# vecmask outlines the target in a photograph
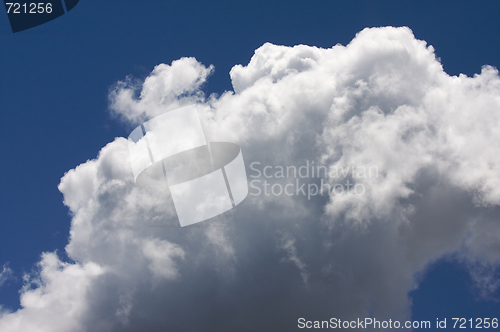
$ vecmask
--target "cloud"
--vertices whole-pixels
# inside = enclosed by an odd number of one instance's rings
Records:
[[[65,263],[61,262],[54,253],[44,253],[39,264],[40,272],[37,277],[24,276],[25,282],[20,300],[22,309],[12,313],[3,313],[0,320],[0,331],[15,331],[19,330],[32,331],[85,331],[84,327],[81,323],[81,317],[88,309],[88,305],[85,300],[85,295],[96,277],[103,273],[103,269],[94,263],[89,262],[84,265]]]
[[[171,65],[161,64],[155,67],[152,73],[148,76],[144,82],[138,82],[130,77],[123,81],[119,81],[111,90],[109,94],[110,104],[110,108],[113,113],[121,116],[128,121],[135,123],[142,123],[144,119],[156,116],[185,105],[203,100],[203,92],[199,90],[202,85],[213,70],[213,66],[206,67],[192,58],[183,58],[173,61]],[[140,89],[139,98],[135,97]]]
[[[143,253],[145,257],[150,263],[148,267],[154,276],[168,279],[177,277],[178,273],[175,268],[175,264],[171,257],[184,256],[184,252],[182,249],[175,245],[165,241],[161,241],[157,239],[146,241],[143,247]]]
[[[0,287],[7,281],[12,278],[13,274],[13,270],[8,267],[8,264],[4,264],[0,273]]]
[[[219,96],[204,96],[200,88],[212,70],[190,57],[157,66],[143,83],[130,79],[118,83],[110,92],[110,110],[131,126],[185,104],[197,102],[208,141],[231,141],[241,146],[250,180],[267,181],[269,190],[292,184],[293,193],[251,195],[235,209],[212,220],[180,229],[168,189],[161,191],[136,187],[128,161],[127,140],[119,137],[104,147],[96,158],[66,173],[58,186],[72,215],[70,238],[66,251],[74,263],[62,263],[54,253],[43,253],[39,272],[27,279],[21,297],[23,308],[0,317],[0,331],[83,331],[244,330],[294,330],[300,317],[314,320],[363,318],[370,315],[382,319],[403,320],[411,317],[410,291],[418,287],[419,278],[429,265],[443,257],[456,254],[467,266],[485,298],[498,289],[499,240],[500,164],[498,134],[500,130],[500,78],[495,68],[487,66],[475,77],[448,76],[436,58],[432,47],[414,37],[410,29],[387,27],[361,30],[349,45],[324,49],[302,45],[287,47],[267,43],[260,47],[246,66],[235,65],[230,73],[234,89]],[[363,194],[303,195],[299,190],[322,186],[319,177],[255,178],[256,172],[248,167],[254,161],[260,170],[312,165],[347,171],[342,176],[322,179],[331,186],[349,184],[363,186]],[[359,167],[373,167],[375,176],[358,176]]]

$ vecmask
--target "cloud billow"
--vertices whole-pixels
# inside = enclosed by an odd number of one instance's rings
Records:
[[[500,78],[496,69],[487,65],[474,77],[447,75],[436,57],[432,47],[414,37],[410,29],[386,27],[361,30],[348,46],[337,45],[328,49],[306,46],[285,47],[266,43],[257,50],[247,66],[235,65],[230,73],[234,90],[218,96],[204,96],[200,89],[213,69],[189,57],[167,64],[158,65],[144,82],[120,82],[110,91],[110,110],[131,126],[178,107],[195,102],[203,111],[199,114],[209,141],[233,142],[242,147],[248,175],[250,162],[273,166],[302,165],[308,160],[328,168],[361,165],[376,167],[378,176],[348,178],[366,189],[363,195],[326,195],[309,198],[298,195],[250,195],[234,210],[199,224],[180,229],[168,190],[160,192],[136,186],[128,160],[127,140],[119,137],[101,149],[97,158],[66,172],[58,186],[72,215],[71,236],[66,251],[75,263],[62,263],[53,252],[41,255],[40,273],[30,277],[21,293],[21,310],[1,313],[0,331],[135,331],[194,330],[215,331],[294,330],[300,317],[316,320],[365,318],[401,320],[411,319],[411,300],[407,294],[418,286],[419,276],[435,261],[454,254],[469,267],[483,297],[494,297],[499,285],[494,275],[500,261],[499,237],[500,170]],[[277,183],[288,179],[268,179]]]

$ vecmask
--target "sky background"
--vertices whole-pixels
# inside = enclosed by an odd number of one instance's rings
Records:
[[[292,46],[300,44],[329,48],[337,44],[347,45],[364,27],[408,26],[417,38],[433,46],[446,72],[450,75],[464,74],[470,76],[480,72],[483,65],[500,66],[500,4],[496,1],[482,2],[460,1],[305,1],[104,1],[82,0],[71,12],[49,23],[15,34],[11,32],[6,13],[0,13],[0,81],[2,126],[0,144],[2,158],[0,176],[2,196],[0,210],[0,265],[7,264],[14,274],[0,288],[0,305],[13,310],[19,309],[19,295],[23,274],[31,272],[43,252],[57,251],[63,260],[68,260],[64,249],[68,242],[71,217],[57,186],[65,172],[97,156],[100,149],[116,137],[127,137],[132,126],[121,123],[108,112],[108,94],[113,84],[129,75],[144,80],[158,64],[171,62],[182,57],[194,57],[205,66],[214,65],[215,70],[201,89],[208,95],[232,89],[229,71],[237,64],[247,65],[256,49],[268,42],[278,45]],[[412,292],[414,319],[434,320],[438,317],[492,317],[500,312],[498,302],[479,299],[464,265],[451,258],[433,263],[423,276],[419,288]]]

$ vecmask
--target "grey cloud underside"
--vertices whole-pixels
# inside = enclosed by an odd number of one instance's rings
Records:
[[[209,141],[235,142],[242,148],[248,175],[254,174],[248,165],[256,160],[263,165],[302,166],[308,160],[331,167],[355,165],[377,166],[379,177],[350,179],[366,187],[366,194],[323,197],[249,195],[236,209],[198,225],[180,229],[167,187],[163,192],[136,187],[128,164],[127,141],[120,137],[103,148],[98,157],[66,173],[59,187],[73,215],[68,253],[77,263],[60,263],[54,254],[44,254],[41,262],[40,286],[24,289],[21,299],[24,308],[14,313],[4,313],[0,321],[1,331],[198,331],[258,331],[293,330],[299,317],[321,320],[333,317],[348,319],[372,315],[380,319],[410,319],[412,305],[407,293],[416,288],[428,265],[444,257],[458,257],[468,266],[482,296],[493,297],[499,285],[494,273],[500,260],[499,187],[500,80],[497,69],[485,66],[481,75],[449,77],[435,58],[433,48],[416,39],[408,28],[363,29],[349,45],[323,49],[303,45],[288,47],[266,44],[257,49],[248,66],[237,65],[230,71],[234,92],[205,98],[199,89],[211,70],[189,57],[156,67],[142,85],[120,82],[110,95],[110,108],[126,122],[134,125],[171,109],[194,102],[204,110],[200,115]],[[78,285],[79,291],[70,296],[69,285]]]

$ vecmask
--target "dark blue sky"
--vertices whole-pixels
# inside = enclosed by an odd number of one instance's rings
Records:
[[[496,1],[328,1],[117,1],[81,0],[77,7],[67,14],[46,24],[15,34],[11,32],[6,12],[0,13],[0,80],[2,129],[0,133],[1,166],[0,177],[0,265],[9,262],[18,280],[11,280],[0,289],[0,303],[13,309],[18,307],[18,291],[22,284],[22,274],[31,270],[43,251],[58,250],[61,256],[68,241],[70,217],[56,186],[64,173],[89,159],[95,158],[100,148],[117,136],[127,136],[129,131],[108,115],[107,108],[107,92],[114,83],[129,74],[142,79],[159,63],[167,63],[184,56],[193,56],[206,65],[214,64],[216,70],[205,87],[207,93],[219,93],[231,89],[229,71],[233,65],[248,63],[255,49],[267,42],[283,45],[307,44],[327,48],[339,43],[345,45],[363,28],[389,25],[410,27],[417,38],[425,40],[434,47],[446,71],[451,75],[479,73],[483,64],[500,67],[500,3]],[[414,292],[414,316],[423,319],[434,319],[440,315],[450,317],[457,315],[476,317],[489,317],[500,312],[498,303],[475,300],[467,273],[457,263],[447,262],[432,267],[418,290]]]

